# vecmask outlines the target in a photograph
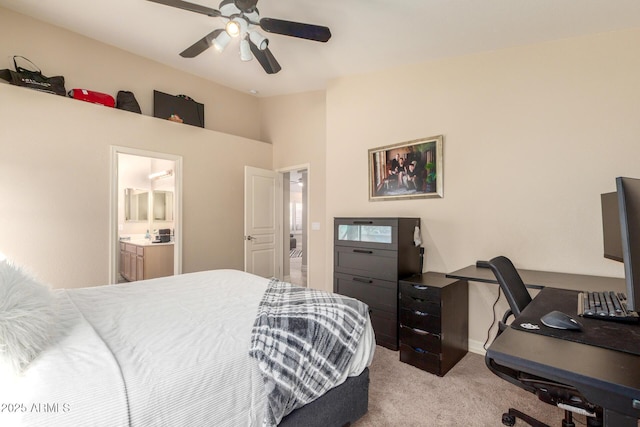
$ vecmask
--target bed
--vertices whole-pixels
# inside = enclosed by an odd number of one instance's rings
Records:
[[[121,426],[176,426],[180,425],[251,426],[263,425],[271,399],[261,362],[248,354],[255,338],[256,314],[262,306],[270,280],[235,270],[214,270],[124,284],[54,291],[51,298],[56,326],[54,340],[40,343],[41,351],[19,374],[5,367],[0,375],[0,425]],[[313,421],[320,425],[346,426],[367,411],[368,369],[376,346],[373,332],[367,314],[366,322],[344,371],[334,379],[332,388],[319,398],[285,416],[280,425],[308,425]]]

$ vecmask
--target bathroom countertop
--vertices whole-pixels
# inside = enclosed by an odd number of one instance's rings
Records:
[[[158,246],[173,245],[174,243],[175,242],[157,243],[152,243],[152,241],[146,239],[142,239],[142,240],[137,239],[135,240],[120,240],[120,243],[131,244],[131,245],[142,246]]]

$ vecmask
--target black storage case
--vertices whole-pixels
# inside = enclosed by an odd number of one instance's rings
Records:
[[[164,119],[168,119],[173,115],[177,115],[182,119],[184,123],[204,128],[204,105],[191,99],[187,99],[181,96],[175,96],[154,90],[154,117]]]

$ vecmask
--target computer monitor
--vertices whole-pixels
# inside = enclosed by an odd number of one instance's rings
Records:
[[[601,195],[604,244],[605,257],[624,262],[625,277],[627,294],[627,309],[634,311],[640,311],[640,179],[617,177],[616,182],[616,193],[609,193]],[[614,197],[617,203],[613,203]]]
[[[620,219],[618,205],[618,197],[617,192],[601,194],[602,220],[604,257],[616,261],[623,262],[623,258]]]

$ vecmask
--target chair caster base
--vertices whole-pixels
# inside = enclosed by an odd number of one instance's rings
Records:
[[[517,418],[529,424],[532,427],[550,427],[550,426],[520,411],[510,407],[508,413],[503,413],[502,418],[502,423],[506,426],[514,426]]]
[[[587,427],[602,427],[603,425],[602,419],[600,418],[596,418],[588,417],[587,420]]]
[[[502,423],[503,425],[511,427],[515,425],[516,419],[516,417],[512,415],[507,413],[503,413],[502,416]]]

